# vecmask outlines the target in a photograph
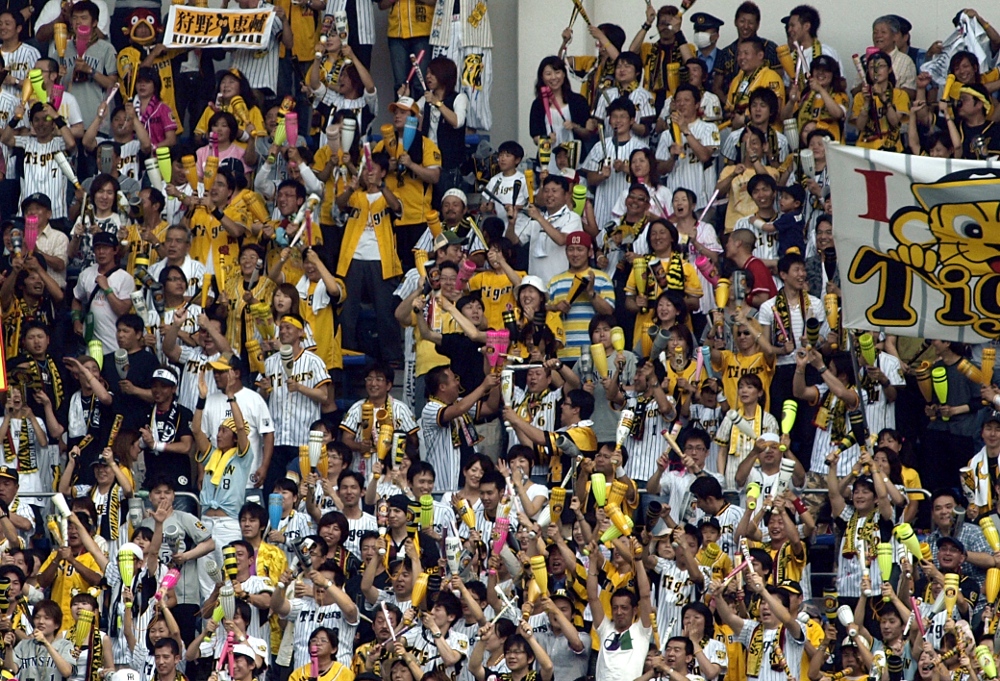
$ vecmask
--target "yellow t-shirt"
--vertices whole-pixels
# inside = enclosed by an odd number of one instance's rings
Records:
[[[819,94],[809,92],[803,99],[796,115],[800,131],[808,122],[815,121],[818,129],[826,130],[832,134],[835,141],[842,142],[843,121],[833,118],[828,111],[823,99]],[[841,92],[834,92],[829,94],[838,106],[842,107],[846,115],[847,107],[849,103],[848,94]]]
[[[286,15],[286,20],[290,20],[293,37],[293,43],[292,54],[298,62],[312,62],[314,58],[314,48],[317,41],[317,23],[318,17],[315,11],[309,6],[308,2],[293,3],[289,0],[279,0],[273,4],[283,7]],[[279,56],[283,58],[287,55],[287,50],[283,43],[279,43]]]
[[[640,341],[643,356],[647,358],[652,348],[652,341],[647,332],[648,327],[653,324],[655,309],[655,301],[663,291],[655,277],[647,269],[646,282],[646,297],[648,301],[648,309],[636,315],[633,338]],[[698,298],[702,297],[703,291],[696,268],[685,259],[682,264],[685,294]],[[637,296],[636,278],[633,266],[628,275],[627,282],[624,289],[626,296]],[[687,323],[688,329],[693,330],[689,314]]]
[[[335,661],[327,672],[319,675],[317,681],[353,681],[355,677],[355,673],[349,668]],[[305,665],[294,670],[289,677],[289,681],[309,681],[311,674],[310,665]]]
[[[319,282],[308,282],[307,295],[301,300],[301,310],[303,317],[312,328],[316,344],[314,351],[324,362],[328,369],[343,369],[342,343],[342,333],[340,324],[335,320],[334,307],[339,307],[346,298],[346,285],[343,280],[336,278],[341,291],[341,296],[315,313],[312,304],[316,288]]]
[[[723,393],[731,405],[739,404],[737,389],[739,379],[745,374],[756,374],[760,379],[767,394],[774,375],[775,367],[773,361],[769,361],[761,351],[748,356],[727,350],[722,350],[721,363],[717,364],[713,361],[712,368],[721,375]]]
[[[914,469],[904,466],[902,468],[902,477],[904,485],[906,489],[921,489],[922,485],[919,473]],[[912,492],[907,494],[910,500],[921,501],[924,499],[924,495],[918,492]]]
[[[779,110],[785,103],[785,91],[783,79],[778,73],[768,67],[761,67],[755,72],[748,75],[741,70],[732,81],[726,98],[725,109],[727,113],[744,113],[748,106],[750,96],[754,90],[764,87],[771,89],[779,99]]]
[[[344,190],[345,184],[343,177],[332,173],[325,183],[320,212],[320,223],[331,228],[334,224],[332,210],[336,197]],[[317,174],[324,170],[333,153],[328,144],[317,149],[314,155],[312,169]]]
[[[196,125],[194,133],[201,136],[207,135],[209,131],[208,127],[209,121],[216,112],[211,106],[207,106],[203,112]],[[256,106],[249,107],[249,120],[253,125],[256,132],[265,132],[264,121],[260,109]],[[238,139],[240,135],[236,135],[236,139],[234,143],[245,149],[247,146],[247,142],[242,142]],[[219,107],[220,111],[232,113],[231,106],[227,104]]]
[[[469,280],[469,291],[480,290],[488,327],[492,329],[500,329],[504,328],[502,315],[505,310],[509,309],[513,310],[516,306],[516,302],[513,296],[513,284],[504,272],[492,270],[487,270],[476,274]],[[518,271],[518,273],[522,278],[527,273]]]
[[[389,38],[408,39],[416,37],[425,37],[430,35],[431,29],[433,7],[417,0],[397,0],[389,10],[387,35]]]
[[[51,599],[58,603],[64,613],[69,613],[72,598],[74,592],[84,591],[94,586],[88,583],[72,565],[60,561],[58,565],[51,592]],[[88,552],[84,551],[75,558],[83,566],[98,573],[103,574],[95,559]],[[39,572],[43,572],[51,565],[54,560],[59,561],[57,552],[52,552],[43,564]],[[73,623],[71,617],[64,617],[61,631],[67,630]]]
[[[878,129],[870,113],[868,122],[860,133],[855,146],[864,148],[902,152],[904,147],[901,138],[901,126],[907,123],[910,106],[910,102],[908,94],[900,88],[893,88],[893,105],[899,116],[899,124],[894,127],[889,124],[886,114],[886,107],[878,95],[874,95],[874,100],[877,111]],[[858,92],[854,97],[851,115],[852,120],[856,119],[866,105],[862,93]]]
[[[415,311],[412,315],[411,327],[413,325],[416,344],[415,375],[420,376],[424,375],[434,368],[440,366],[450,365],[450,360],[437,352],[435,344],[422,338],[416,320]],[[461,329],[451,315],[443,310],[436,303],[430,328],[443,334],[452,333],[462,333]]]
[[[402,217],[394,223],[398,226],[418,225],[427,222],[426,216],[429,209],[432,193],[432,186],[416,178],[410,171],[406,171],[400,176],[393,170],[385,179],[387,185],[402,204],[403,210]],[[441,153],[436,143],[425,136],[421,136],[422,144],[422,167],[432,168],[441,166]],[[390,167],[395,169],[398,164],[398,159],[404,152],[401,144],[397,144],[394,136],[388,140],[384,139],[378,142],[372,152],[386,151],[391,158]]]

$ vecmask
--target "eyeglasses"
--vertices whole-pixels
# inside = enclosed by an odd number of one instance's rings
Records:
[[[386,381],[385,377],[381,376],[369,376],[364,379],[365,383],[380,383]]]

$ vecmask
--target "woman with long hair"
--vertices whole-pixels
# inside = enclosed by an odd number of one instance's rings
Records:
[[[649,215],[665,219],[670,217],[671,209],[671,197],[670,190],[660,183],[658,174],[656,170],[656,161],[654,151],[646,147],[632,150],[627,166],[631,182],[639,183],[647,188],[650,196]],[[625,202],[630,189],[626,188],[616,201],[612,209],[612,215],[617,220],[626,214]]]
[[[271,338],[260,338],[259,328],[256,334],[263,350],[269,352],[277,351],[281,345],[278,337],[277,320],[288,314],[296,315],[304,317],[301,310],[301,300],[299,292],[293,284],[284,282],[277,285],[272,298],[270,307],[271,315],[271,322],[274,332]],[[302,341],[302,347],[308,350],[314,350],[316,344],[311,326],[305,320],[304,337]]]
[[[247,132],[247,139],[253,131],[264,131],[265,127],[262,114],[255,95],[248,81],[238,69],[233,68],[221,72],[218,76],[219,80],[217,89],[213,99],[204,110],[195,127],[193,135],[196,142],[204,144],[211,129],[210,119],[217,113],[222,112],[234,113],[235,109],[233,103],[234,98],[241,98],[247,109],[247,119],[238,130],[239,134],[234,136],[240,146],[246,146],[242,133]]]
[[[688,262],[695,267],[703,293],[699,308],[694,311],[704,316],[716,307],[713,292],[714,287],[698,265],[699,260],[705,258],[711,267],[717,267],[723,252],[713,225],[699,220],[695,212],[697,200],[696,194],[689,189],[679,188],[673,192],[672,203],[674,213],[671,220],[678,232],[680,248],[686,252]],[[695,330],[700,331],[696,324]]]
[[[535,97],[532,102],[529,114],[529,132],[536,145],[540,145],[542,138],[547,139],[552,149],[561,144],[576,140],[587,141],[594,135],[586,126],[590,116],[590,111],[586,98],[571,89],[565,62],[557,56],[548,56],[541,61],[537,70],[535,86]],[[555,154],[552,153],[547,169],[553,173],[559,172],[555,160]]]
[[[437,144],[441,152],[441,177],[434,187],[435,206],[439,204],[445,192],[453,188],[460,188],[462,183],[461,168],[466,158],[466,145],[465,140],[466,116],[470,106],[468,95],[461,91],[457,92],[458,71],[455,62],[444,55],[430,60],[425,76],[427,88],[417,105],[420,110],[420,128],[422,133]]]
[[[495,466],[491,459],[482,454],[476,453],[466,458],[460,470],[460,489],[456,492],[445,492],[441,499],[442,503],[449,504],[455,506],[459,499],[464,499],[475,512],[482,507],[480,493],[480,482],[486,474],[495,470]]]
[[[242,168],[244,174],[249,176],[254,170],[245,162],[246,146],[238,143],[240,129],[236,118],[232,113],[221,111],[212,116],[208,122],[210,133],[215,133],[215,138],[196,150],[196,155],[199,177],[203,177],[206,160],[210,155],[219,159],[220,166],[230,159],[237,161]],[[206,191],[210,191],[212,187],[206,187]]]
[[[125,223],[118,209],[118,194],[120,187],[118,180],[110,174],[102,173],[93,179],[86,197],[87,207],[83,210],[73,226],[67,251],[67,257],[70,262],[69,268],[81,270],[95,263],[92,245],[92,235],[101,232],[109,232],[118,235]]]
[[[860,132],[856,145],[864,148],[902,152],[901,126],[907,121],[910,107],[909,95],[902,89],[896,87],[896,77],[893,71],[891,57],[883,51],[877,51],[868,56],[866,63],[866,80],[860,92],[855,95],[851,115],[851,122]]]

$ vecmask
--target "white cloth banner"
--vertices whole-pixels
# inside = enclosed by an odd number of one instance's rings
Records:
[[[980,343],[1000,336],[1000,163],[931,158],[828,144],[827,153],[835,219],[834,235],[841,281],[844,323],[847,328],[877,330],[901,336]]]
[[[274,8],[270,6],[252,9],[216,9],[174,4],[170,6],[163,43],[166,48],[218,48],[267,50],[269,45],[275,14]]]

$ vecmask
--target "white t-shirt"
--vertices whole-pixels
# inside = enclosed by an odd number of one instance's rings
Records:
[[[116,324],[118,316],[112,309],[104,291],[98,291],[91,301],[91,294],[97,286],[98,266],[95,264],[81,271],[78,281],[74,289],[74,298],[85,305],[90,300],[89,312],[93,315],[94,329],[94,338],[102,342],[105,352],[113,352],[119,348],[116,336]],[[118,269],[108,277],[108,285],[118,300],[128,300],[135,287],[134,278],[124,270]]]
[[[606,617],[597,628],[600,644],[599,652],[596,664],[595,678],[604,681],[632,681],[642,675],[644,664],[652,635],[652,628],[643,626],[641,620],[637,620],[624,632],[617,632],[612,620]]]

